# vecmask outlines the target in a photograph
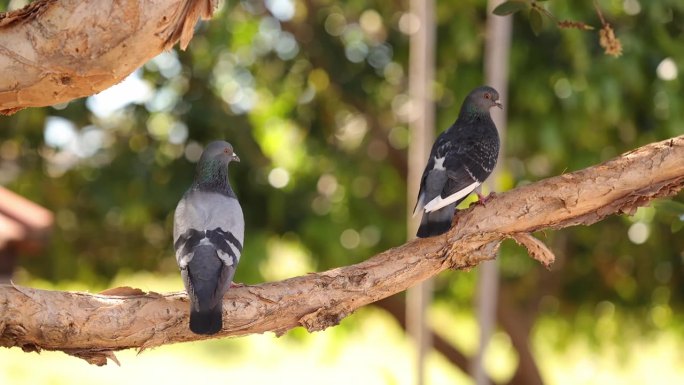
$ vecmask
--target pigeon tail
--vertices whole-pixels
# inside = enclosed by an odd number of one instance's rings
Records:
[[[218,333],[222,328],[222,302],[219,302],[215,307],[207,310],[198,310],[200,311],[191,310],[189,326],[191,331],[196,334],[205,335],[210,335]]]
[[[455,212],[456,203],[451,204],[433,212],[427,212],[423,213],[422,220],[417,232],[417,237],[421,238],[425,238],[443,234],[447,232],[451,227],[452,219]]]
[[[225,266],[223,261],[219,258],[217,250],[213,245],[201,245],[193,248],[193,257],[188,264],[188,278],[189,288],[188,292],[191,302],[190,327],[191,331],[197,334],[214,334],[222,329],[222,298],[229,286],[235,270],[232,266]]]

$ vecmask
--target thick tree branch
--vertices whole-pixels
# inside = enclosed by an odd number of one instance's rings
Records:
[[[460,212],[455,218],[458,224],[444,236],[415,240],[386,251],[358,264],[276,282],[230,289],[224,300],[224,330],[216,336],[238,336],[272,331],[279,335],[294,327],[303,326],[310,331],[318,331],[334,325],[358,308],[401,291],[448,268],[464,269],[493,258],[501,240],[543,229],[592,224],[611,214],[631,213],[654,198],[675,195],[684,185],[684,136],[645,146],[597,166],[547,179],[500,194],[487,203]],[[153,293],[123,296],[39,290],[20,287],[0,286],[0,346],[18,346],[28,351],[44,349],[61,350],[103,365],[112,351],[130,348],[142,349],[171,343],[203,339],[187,330],[188,302],[184,293],[157,294]]]
[[[20,10],[0,14],[0,68],[4,69],[0,80],[0,114],[10,114],[27,107],[48,106],[95,94],[119,82],[140,66],[180,40],[183,50],[187,46],[198,18],[210,18],[218,0],[128,0],[104,2],[100,0],[37,0]]]

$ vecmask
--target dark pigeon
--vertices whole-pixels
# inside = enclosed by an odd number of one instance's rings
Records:
[[[433,146],[425,169],[421,179],[420,189],[414,213],[423,212],[422,220],[416,236],[423,238],[443,234],[449,230],[456,206],[484,182],[492,172],[496,164],[500,146],[498,132],[489,112],[492,106],[503,107],[498,101],[499,95],[495,89],[487,86],[475,88],[465,99],[457,119],[453,125],[439,136]]]
[[[222,298],[231,285],[242,251],[244,231],[244,221],[241,207],[228,181],[228,164],[232,161],[240,161],[230,144],[224,141],[214,141],[206,147],[198,163],[194,182],[183,196],[176,208],[174,218],[174,245],[176,257],[184,284],[190,300],[190,329],[193,333],[206,335],[215,334],[222,329]]]

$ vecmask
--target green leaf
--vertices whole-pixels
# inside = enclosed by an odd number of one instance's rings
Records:
[[[684,220],[679,218],[675,218],[671,224],[671,232],[674,233],[678,232],[679,231],[683,228],[684,228]]]
[[[522,10],[527,7],[527,3],[523,1],[509,0],[497,6],[493,11],[494,15],[504,16],[509,15]]]
[[[666,199],[661,200],[654,201],[652,205],[657,210],[664,213],[668,213],[678,215],[684,214],[684,203],[679,202],[672,200]]]
[[[543,20],[541,12],[537,9],[533,7],[530,11],[530,25],[535,35],[539,35],[543,27]]]

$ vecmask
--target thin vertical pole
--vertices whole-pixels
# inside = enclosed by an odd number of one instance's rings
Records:
[[[410,127],[410,140],[408,150],[408,186],[407,219],[408,239],[414,238],[420,218],[412,218],[412,213],[419,187],[420,179],[434,139],[434,104],[432,96],[432,87],[434,80],[435,55],[434,51],[435,41],[434,0],[410,0],[411,20],[419,24],[410,37],[409,70],[409,93],[411,102]],[[432,298],[433,282],[429,279],[407,291],[407,303],[406,310],[407,330],[415,343],[416,359],[415,384],[420,385],[425,384],[425,358],[432,344],[427,319],[427,310]]]
[[[503,157],[506,129],[506,106],[508,91],[508,64],[512,30],[511,17],[502,17],[493,15],[492,10],[504,0],[489,0],[488,4],[485,55],[485,82],[499,91],[501,101],[504,105],[504,113],[493,110],[492,117],[499,131],[500,140],[502,144],[499,156],[498,166],[488,180],[487,186],[490,191],[498,191],[497,180]],[[480,265],[477,293],[477,316],[480,328],[480,345],[471,370],[476,385],[485,385],[489,383],[488,378],[483,366],[483,357],[496,325],[496,313],[499,278],[498,260],[491,260]]]

